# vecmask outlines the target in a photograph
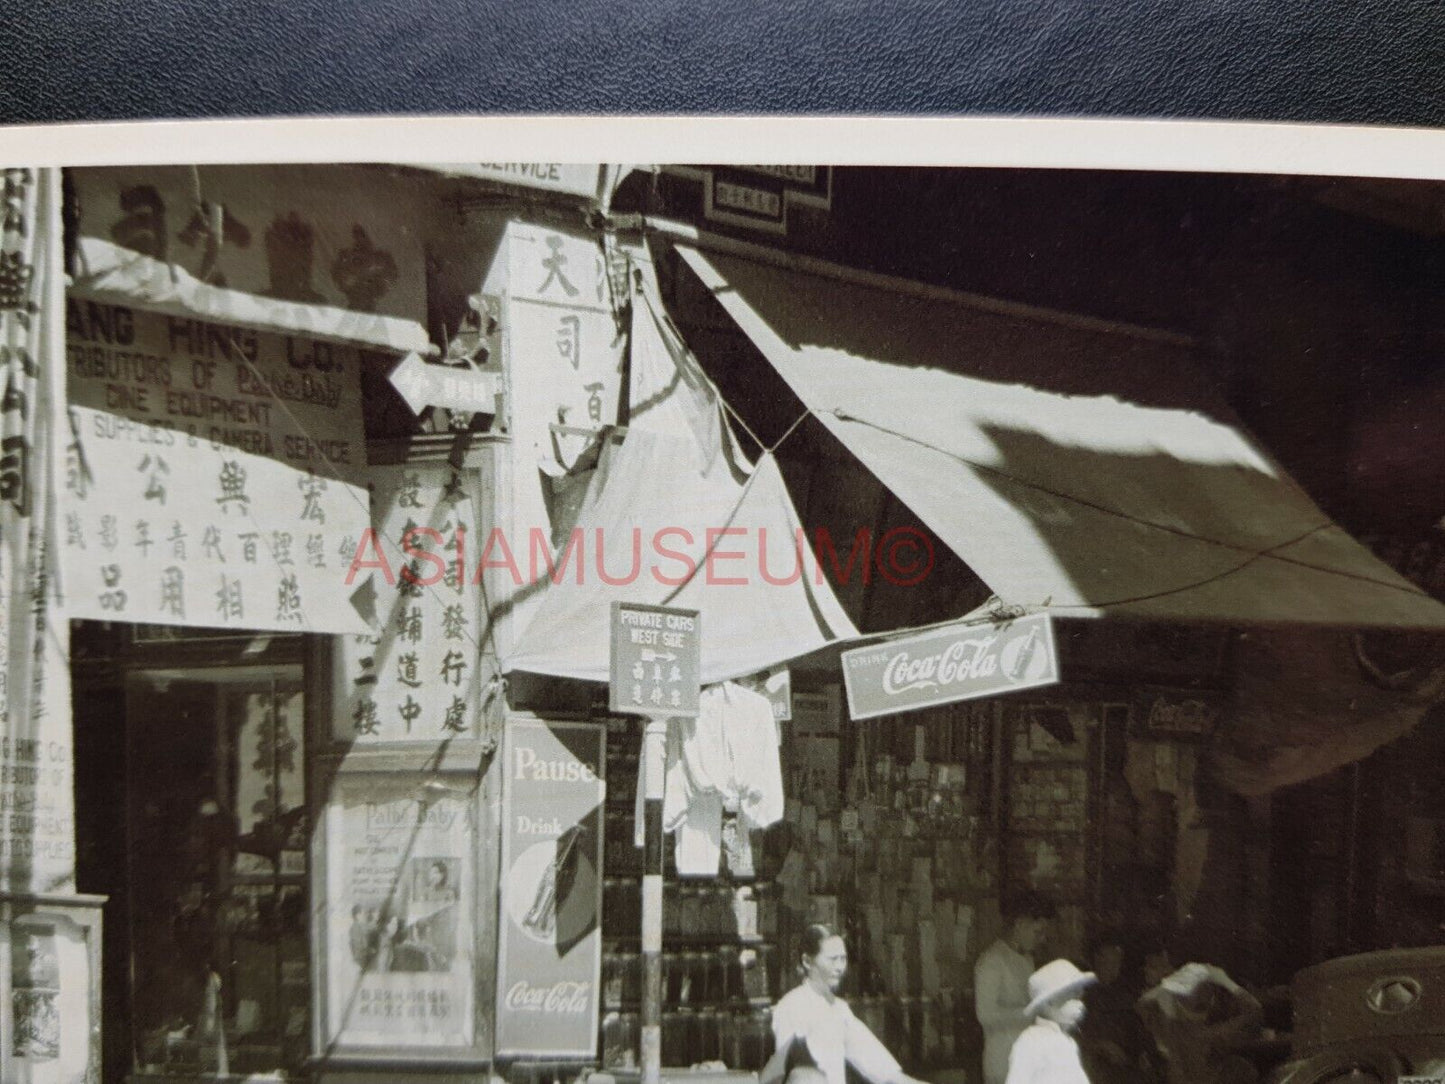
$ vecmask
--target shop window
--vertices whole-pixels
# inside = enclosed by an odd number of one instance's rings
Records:
[[[127,804],[131,930],[131,1004],[136,1057],[142,1073],[266,1072],[297,1067],[307,1054],[309,990],[307,926],[305,756],[300,668],[132,672],[126,682],[128,741]]]

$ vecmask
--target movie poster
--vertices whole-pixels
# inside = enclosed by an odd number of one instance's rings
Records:
[[[454,790],[425,785],[423,777],[367,776],[338,779],[336,795],[328,810],[327,907],[327,1042],[339,1046],[467,1047],[474,1040],[474,872],[475,826],[470,789],[460,780]]]

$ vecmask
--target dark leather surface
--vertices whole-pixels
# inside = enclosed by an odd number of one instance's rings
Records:
[[[834,0],[740,0],[734,3],[676,0],[629,4],[611,0],[362,0],[348,5],[320,0],[13,0],[0,22],[5,71],[0,121],[350,113],[542,112],[1023,113],[1205,117],[1445,125],[1445,38],[1440,0]]]

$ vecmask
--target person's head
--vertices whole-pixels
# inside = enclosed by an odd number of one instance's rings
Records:
[[[365,914],[365,908],[359,904],[354,904],[351,909],[351,915],[353,922],[362,922]]]
[[[1051,923],[1055,916],[1055,908],[1050,902],[1033,893],[1025,893],[1013,899],[1005,911],[1005,937],[1016,950],[1026,954],[1034,952],[1045,940]]]
[[[1029,1003],[1024,1011],[1026,1016],[1037,1017],[1052,1021],[1068,1032],[1076,1029],[1084,1018],[1085,1008],[1082,998],[1083,991],[1096,981],[1096,975],[1081,971],[1069,960],[1057,959],[1036,970],[1028,980]]]
[[[819,989],[833,992],[838,989],[846,972],[848,962],[846,946],[841,936],[829,926],[822,924],[809,925],[804,934],[800,967],[804,980]]]
[[[1174,997],[1179,1006],[1192,1016],[1203,1018],[1211,1017],[1222,989],[1216,982],[1212,971],[1206,964],[1190,962],[1170,973],[1161,981],[1160,986]]]
[[[1145,989],[1152,989],[1160,984],[1174,969],[1169,949],[1165,946],[1156,944],[1146,949],[1143,956],[1143,984]]]
[[[436,888],[444,887],[448,879],[448,871],[445,863],[441,861],[433,861],[426,869],[426,881],[429,887]]]
[[[1109,934],[1097,939],[1090,959],[1094,972],[1101,984],[1110,985],[1120,980],[1124,965],[1124,951],[1122,945],[1122,939],[1115,935]]]

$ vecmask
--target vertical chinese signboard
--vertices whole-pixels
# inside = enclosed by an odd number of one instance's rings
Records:
[[[326,968],[325,1040],[329,1048],[418,1047],[436,1049],[468,1049],[475,1040],[475,869],[476,834],[473,793],[426,786],[426,778],[416,774],[358,775],[340,776],[327,810],[324,932]]]
[[[604,799],[605,729],[593,724],[515,719],[508,721],[502,749],[502,888],[496,1019],[496,1054],[500,1057],[524,1056],[592,1058],[596,1054],[601,964],[601,910],[602,808]]]
[[[367,490],[357,482],[365,463],[360,404],[359,361],[356,349],[71,298],[66,307],[70,429],[62,542],[70,616],[155,624],[307,632],[360,632],[367,626],[351,602],[345,574],[370,517]]]
[[[585,470],[597,442],[591,432],[617,423],[626,338],[614,316],[608,264],[597,238],[513,222],[506,233],[504,334],[514,451],[512,540],[530,540],[535,529],[545,538],[557,527],[556,509],[569,505],[569,473]],[[513,638],[520,635],[542,597],[540,592],[519,594],[512,611]]]
[[[359,537],[353,552],[359,581],[370,573],[376,633],[338,638],[333,739],[362,744],[439,741],[477,737],[483,674],[478,670],[484,637],[480,588],[477,578],[475,508],[470,475],[439,462],[374,469],[372,491],[376,528]]]
[[[63,409],[60,244],[60,182],[57,170],[6,169],[3,174],[3,202],[0,207],[0,357],[5,389],[0,405],[0,893],[72,893],[75,889],[75,849],[68,632],[56,566],[57,490]]]

